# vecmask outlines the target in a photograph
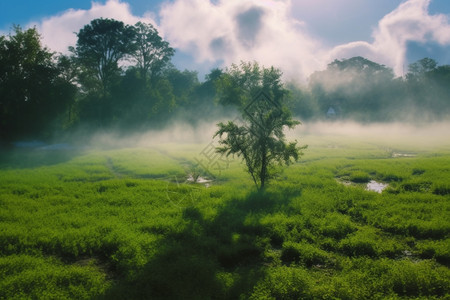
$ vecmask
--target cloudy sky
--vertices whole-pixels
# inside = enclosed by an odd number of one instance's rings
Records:
[[[255,60],[267,66],[273,65],[282,69],[287,77],[304,80],[313,72],[324,68],[331,60],[361,56],[391,67],[398,76],[407,70],[408,64],[424,57],[435,58],[440,65],[450,64],[450,0],[216,0],[42,0],[0,0],[0,31],[2,35],[10,33],[13,24],[18,24],[25,28],[36,26],[47,46],[54,51],[66,53],[68,46],[76,44],[75,32],[95,18],[113,18],[131,24],[141,21],[152,23],[177,52],[173,61],[179,69],[198,70],[201,78],[213,67],[222,67],[244,60]]]

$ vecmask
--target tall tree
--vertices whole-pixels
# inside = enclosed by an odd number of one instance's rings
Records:
[[[75,94],[75,86],[63,78],[55,64],[53,53],[41,45],[39,34],[35,28],[24,30],[17,26],[14,29],[14,35],[0,37],[0,137],[10,139],[21,137],[46,137],[50,135],[49,131],[53,121],[62,113],[73,99]]]
[[[141,76],[146,82],[149,77],[151,79],[155,77],[171,59],[175,52],[173,48],[170,47],[168,42],[164,41],[159,35],[157,29],[150,24],[139,22],[133,27],[134,31],[134,51],[132,55],[137,62],[137,66],[141,74]]]
[[[450,111],[450,87],[449,83],[450,75],[450,66],[439,66],[435,60],[430,58],[423,58],[409,65],[409,72],[406,76],[406,88],[407,96],[410,100],[416,115],[423,119],[435,120],[438,118],[448,118]]]
[[[437,62],[433,59],[429,58],[423,58],[413,63],[408,66],[409,74],[408,72],[407,77],[410,76],[419,76],[423,75],[428,72],[435,70],[437,66]]]
[[[131,26],[126,25],[122,22],[117,20],[100,18],[93,20],[82,28],[77,35],[78,39],[75,48],[71,48],[83,69],[81,81],[90,89],[98,89],[103,96],[107,95],[114,79],[120,72],[119,61],[125,58],[134,51],[134,47],[133,40],[135,36],[135,32]]]
[[[392,104],[392,98],[396,96],[397,92],[393,86],[394,72],[389,68],[361,57],[353,57],[353,58],[334,61],[328,65],[326,70],[313,73],[310,78],[309,82],[313,97],[317,99],[318,106],[324,117],[330,106],[342,112],[342,117],[353,118],[361,121],[378,120],[385,117],[389,112],[388,106]]]
[[[302,154],[301,150],[307,146],[297,147],[297,141],[287,143],[283,129],[292,128],[301,123],[293,119],[290,111],[285,104],[287,93],[281,81],[281,72],[273,67],[269,68],[261,67],[256,63],[243,63],[239,66],[234,65],[223,74],[218,84],[222,102],[238,104],[242,113],[242,126],[232,121],[217,124],[219,128],[215,135],[219,137],[221,146],[215,150],[219,153],[228,155],[235,155],[242,158],[258,190],[263,190],[268,182],[277,172],[277,166],[288,165],[293,161],[297,161]],[[236,95],[237,99],[229,98]]]

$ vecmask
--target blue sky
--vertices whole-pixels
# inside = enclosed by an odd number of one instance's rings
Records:
[[[4,29],[7,28],[13,24],[27,24],[31,21],[38,21],[43,18],[58,14],[69,9],[83,9],[88,10],[91,6],[92,0],[0,0],[0,28]],[[138,15],[142,15],[142,12],[151,11],[157,11],[160,5],[164,1],[146,0],[133,0],[129,1],[122,1],[129,3],[134,14]],[[105,0],[94,0],[94,2],[105,3]]]
[[[15,23],[23,27],[36,26],[43,37],[43,42],[54,51],[65,52],[68,45],[75,43],[75,33],[92,19],[98,17],[112,17],[133,25],[138,20],[152,23],[177,51],[174,62],[177,67],[198,70],[202,76],[215,66],[225,66],[244,60],[255,60],[279,67],[290,77],[304,79],[314,71],[325,67],[330,61],[360,55],[393,68],[397,75],[401,75],[407,64],[426,56],[434,58],[441,64],[450,64],[450,0],[239,0],[173,0],[169,1],[133,0],[0,0],[0,32],[7,34]]]

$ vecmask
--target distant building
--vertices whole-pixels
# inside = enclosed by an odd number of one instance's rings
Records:
[[[332,107],[330,106],[326,114],[327,118],[336,118],[337,114],[336,115],[336,110]]]

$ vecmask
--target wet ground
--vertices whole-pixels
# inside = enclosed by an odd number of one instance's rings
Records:
[[[387,188],[388,184],[375,181],[376,180],[372,180],[366,184],[366,189],[370,191],[374,191],[380,193],[386,188]]]
[[[204,177],[200,176],[193,176],[193,174],[189,174],[188,178],[187,179],[186,178],[187,182],[203,184],[206,188],[207,187],[211,186],[212,180],[210,180]]]

